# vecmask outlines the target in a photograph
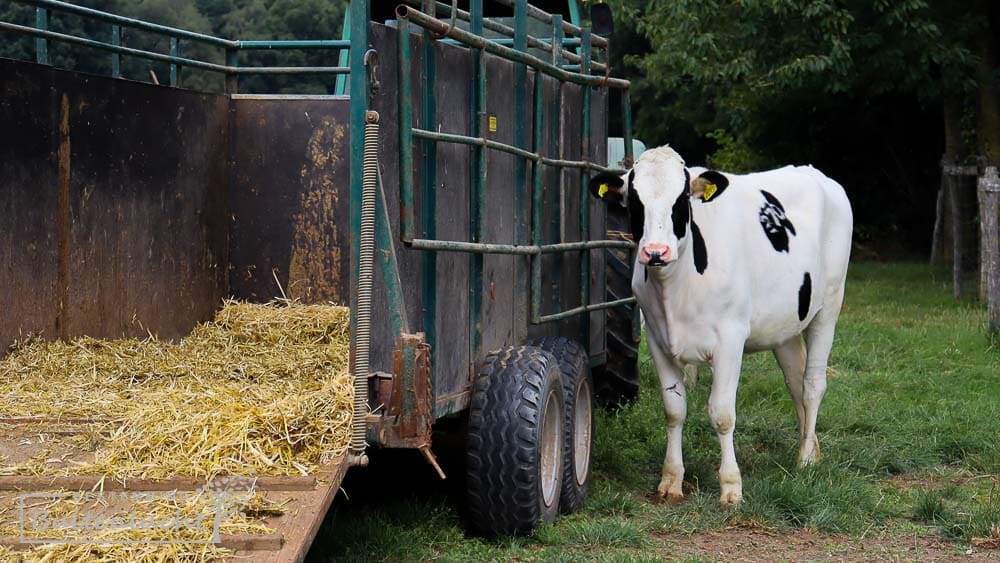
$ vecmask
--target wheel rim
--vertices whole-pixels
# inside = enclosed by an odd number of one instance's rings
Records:
[[[557,485],[560,468],[562,406],[555,392],[551,390],[546,399],[542,424],[542,442],[541,446],[540,474],[542,482],[542,500],[546,506],[552,506],[557,496]]]
[[[590,457],[592,422],[592,395],[588,380],[583,379],[577,388],[575,400],[574,435],[574,468],[575,478],[578,486],[582,486],[585,482],[589,467]]]

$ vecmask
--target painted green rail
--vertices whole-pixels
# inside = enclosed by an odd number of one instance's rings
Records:
[[[594,38],[588,30],[564,23],[560,15],[550,15],[528,5],[526,0],[510,0],[509,5],[514,8],[514,28],[483,19],[482,0],[471,0],[468,13],[458,9],[454,15],[470,23],[468,32],[434,16],[439,8],[451,15],[451,7],[439,1],[423,0],[420,10],[407,6],[398,6],[397,63],[400,170],[400,238],[409,248],[433,252],[462,252],[470,254],[470,321],[474,353],[479,354],[481,338],[483,254],[525,255],[530,261],[530,287],[522,288],[530,294],[530,322],[536,324],[559,320],[599,310],[635,303],[634,297],[591,304],[590,291],[590,251],[597,249],[627,249],[634,253],[635,244],[621,240],[590,240],[590,216],[586,186],[591,172],[624,172],[590,161],[590,94],[592,88],[621,88],[623,105],[627,106],[629,81],[590,74],[599,63],[592,64],[592,47],[597,44],[608,47],[605,38]],[[471,124],[467,135],[413,127],[411,25],[424,29],[424,49],[432,46],[431,39],[469,47],[472,55],[472,82],[470,90]],[[414,214],[413,153],[416,140],[424,143],[424,181],[434,176],[433,145],[442,142],[466,145],[472,148],[470,172],[471,241],[436,240],[429,232],[427,238],[416,237],[417,219]],[[518,157],[514,178],[524,178],[525,163],[533,163],[530,185],[530,203],[524,196],[524,181],[514,186],[515,244],[486,243],[484,226],[486,155],[489,149]],[[527,115],[529,94],[532,98],[532,125],[529,132],[522,119],[515,126],[513,144],[488,139],[482,134],[483,104],[486,96],[482,56],[486,52],[516,63],[513,83],[515,115]],[[536,78],[532,94],[527,93],[527,68],[564,82],[582,86],[582,157],[579,161],[562,158],[562,147],[545,157],[542,148],[546,114],[557,132],[562,109],[557,99],[549,109],[544,107],[543,81]],[[580,242],[542,244],[543,224],[543,167],[580,170],[581,187]],[[542,255],[567,253],[581,252],[580,306],[544,315],[542,309]],[[433,53],[424,53],[422,122],[436,123],[432,116],[435,109],[431,78]],[[526,33],[528,15],[552,25],[550,38],[533,38]],[[434,201],[427,202],[425,192],[423,227],[435,215]],[[540,48],[552,55],[548,61],[528,53],[528,48]],[[513,37],[489,39],[482,35],[485,28]],[[629,108],[625,106],[625,138],[631,139]],[[569,59],[578,63],[579,72],[571,72],[564,63]],[[568,45],[580,45],[580,55],[574,55],[563,48]],[[584,335],[589,334],[589,317],[582,323]],[[631,146],[627,146],[626,162],[631,162]],[[529,222],[526,209],[530,209],[530,228],[520,229]],[[559,233],[564,218],[559,211]],[[567,39],[566,33],[579,35]]]
[[[231,93],[238,92],[238,75],[296,75],[319,74],[348,75],[351,69],[346,66],[240,66],[238,53],[245,50],[347,50],[351,48],[351,40],[279,40],[251,41],[231,40],[118,15],[58,0],[12,0],[15,2],[35,7],[35,27],[0,21],[0,31],[36,37],[36,62],[48,64],[48,41],[55,41],[72,45],[111,52],[111,76],[121,78],[121,55],[170,64],[169,85],[179,86],[183,67],[224,74],[226,78],[226,90]],[[110,24],[110,42],[56,32],[49,29],[49,13],[53,11],[70,14]],[[169,37],[169,54],[128,47],[123,44],[123,32],[126,27]],[[224,49],[226,63],[222,64],[181,56],[182,40]]]

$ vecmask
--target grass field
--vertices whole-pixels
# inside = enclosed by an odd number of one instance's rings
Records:
[[[848,295],[831,361],[831,377],[817,427],[824,460],[805,470],[795,469],[797,431],[792,406],[775,360],[769,353],[746,357],[738,396],[736,446],[744,483],[744,505],[727,513],[718,507],[718,443],[704,410],[711,378],[706,368],[691,395],[683,442],[689,500],[675,507],[652,503],[665,447],[665,424],[655,376],[645,348],[642,355],[643,395],[637,404],[597,420],[594,482],[584,511],[564,518],[528,537],[491,542],[465,536],[461,523],[462,467],[458,448],[443,456],[451,478],[440,484],[419,457],[403,453],[375,457],[371,469],[351,475],[344,488],[350,499],[339,497],[311,554],[311,559],[381,559],[660,560],[871,558],[938,559],[973,557],[1000,558],[1000,350],[984,338],[984,308],[971,301],[955,303],[950,297],[949,274],[921,264],[852,264],[848,282]]]

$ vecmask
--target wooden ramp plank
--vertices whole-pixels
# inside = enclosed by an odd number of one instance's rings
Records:
[[[317,486],[315,490],[301,495],[288,505],[286,514],[279,518],[265,521],[268,526],[282,531],[284,535],[284,543],[280,551],[271,553],[262,553],[258,551],[237,551],[232,561],[260,563],[276,563],[299,562],[304,560],[326,514],[330,507],[343,480],[349,465],[346,454],[329,465],[324,467],[317,476]]]
[[[140,491],[167,491],[176,490],[183,491],[196,490],[206,485],[207,481],[203,478],[177,477],[165,479],[130,479],[122,481],[97,475],[65,476],[16,476],[0,476],[0,491],[28,491],[60,489],[69,490]],[[261,476],[254,480],[256,490],[264,491],[295,490],[313,490],[316,486],[316,476]]]

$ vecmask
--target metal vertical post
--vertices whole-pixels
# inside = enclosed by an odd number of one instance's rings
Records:
[[[624,89],[620,91],[621,98],[622,122],[625,157],[623,164],[623,168],[627,170],[631,168],[634,162],[634,149],[633,144],[631,107],[630,100],[630,94],[628,89]],[[614,163],[609,163],[609,166],[614,166]]]
[[[484,204],[486,165],[486,149],[477,145],[471,147],[470,184],[470,229],[471,239],[475,242],[485,242],[485,230],[482,219]],[[482,309],[484,258],[482,254],[474,253],[470,255],[470,312],[471,358],[478,361],[482,340]],[[470,136],[477,137],[482,136],[482,126],[485,115],[485,82],[483,70],[483,50],[473,48],[472,53],[472,82],[470,92]],[[483,0],[470,0],[470,33],[483,36]]]
[[[403,243],[409,245],[413,240],[413,216],[414,212],[413,181],[413,145],[412,126],[411,61],[410,37],[408,20],[404,18],[398,21],[397,40],[398,61],[397,66],[397,79],[399,91],[398,100],[399,169],[400,179],[400,236]]]
[[[335,95],[342,95],[346,94],[349,83],[349,75],[337,74],[335,81]],[[350,51],[347,49],[341,49],[338,54],[338,66],[345,67],[349,65],[350,57]],[[350,9],[344,14],[343,29],[347,32],[343,39],[350,39],[351,19]]]
[[[628,89],[620,90],[621,100],[623,138],[625,147],[625,156],[622,168],[631,169],[634,164],[634,155],[630,93]],[[636,343],[641,337],[641,315],[634,309],[632,333]],[[629,266],[632,267],[635,263],[637,248],[639,241],[635,241],[636,246],[629,251]],[[637,308],[638,304],[633,306]]]
[[[526,211],[528,205],[526,168],[527,163],[525,158],[515,158],[514,169],[514,243],[520,245],[527,243],[528,219]],[[524,121],[528,111],[527,98],[527,66],[522,63],[514,63],[514,145],[523,149],[527,144],[527,125]],[[529,289],[527,278],[521,267],[526,259],[515,257],[514,294],[514,328],[519,331],[526,319],[529,302],[525,298]],[[514,34],[513,49],[522,52],[527,52],[527,0],[516,0],[514,11]],[[518,332],[513,336],[519,341],[528,335]]]
[[[179,86],[178,65],[171,62],[170,66],[169,81],[170,86],[174,87]],[[176,57],[180,57],[179,43],[178,39],[175,37],[170,37],[170,55]]]
[[[562,158],[561,148],[562,114],[562,95],[564,87],[564,81],[556,81],[556,88],[549,107],[550,133],[550,153],[553,157]],[[551,187],[555,192],[550,229],[550,242],[562,242],[560,235],[562,231],[563,210],[562,203],[562,191],[564,172],[562,168],[556,168],[555,185]],[[552,64],[560,69],[563,62],[562,52],[564,39],[563,18],[561,14],[553,14],[552,25]],[[560,287],[561,275],[551,275],[551,302],[561,309],[561,294]],[[551,257],[553,272],[562,272],[563,253],[556,253]]]
[[[542,245],[543,169],[541,161],[537,159],[532,166],[532,244],[538,246]],[[533,116],[533,150],[540,155],[542,151],[544,121],[543,116],[543,84],[542,73],[535,72]],[[540,323],[542,304],[542,262],[543,258],[540,254],[531,257],[531,323]]]
[[[436,239],[436,181],[437,143],[429,138],[422,141],[424,151],[423,168],[423,204],[422,209],[424,237],[428,239]],[[436,78],[435,51],[434,47],[435,39],[431,31],[426,29],[423,33],[423,81],[424,87],[421,125],[426,130],[437,130],[436,121],[436,104],[434,90]],[[424,252],[423,257],[423,284],[424,330],[427,343],[435,350],[436,338],[436,299],[437,295],[436,276],[437,252]],[[435,0],[423,0],[423,11],[432,17],[436,17]]]
[[[112,67],[112,78],[121,78],[121,57],[119,53],[116,52],[111,55]],[[121,25],[112,25],[112,45],[117,46],[121,46],[122,42]]]
[[[582,93],[581,153],[581,160],[589,162],[591,158],[590,148],[591,89],[589,85],[581,85]],[[589,169],[585,168],[581,170],[579,195],[580,199],[580,234],[581,240],[590,240],[590,198],[588,197]],[[580,259],[581,271],[581,303],[584,307],[590,304],[590,249],[582,251]],[[581,32],[581,73],[590,75],[591,51],[591,39],[590,30],[584,28]],[[591,313],[585,313],[581,320],[582,340],[589,353],[590,349],[590,323]]]
[[[350,4],[351,18],[351,43],[350,74],[357,79],[350,81],[350,164],[352,172],[350,180],[350,233],[360,233],[363,184],[363,177],[361,173],[364,163],[365,117],[368,96],[368,82],[365,78],[364,55],[368,47],[369,0],[353,0]],[[359,281],[360,253],[360,240],[355,235],[350,242],[350,288],[357,288]],[[351,347],[350,370],[354,372],[356,359],[354,355],[357,323],[358,296],[356,289],[351,292],[350,322],[352,339]],[[237,50],[227,50],[227,64],[233,64]],[[227,77],[227,91],[230,82]],[[237,87],[233,83],[232,92]]]
[[[48,49],[48,43],[46,38],[36,38],[35,42],[36,52],[36,62],[40,64],[49,64]],[[36,24],[36,28],[43,31],[48,31],[48,13],[47,9],[40,7],[36,7],[35,14]]]
[[[234,74],[227,74],[225,80],[225,90],[227,94],[233,94],[238,92],[238,75]],[[226,65],[232,67],[238,67],[239,59],[238,55],[239,53],[238,49],[232,48],[228,48],[226,51]],[[363,120],[361,126],[363,132]],[[354,71],[352,61],[352,72]],[[363,60],[362,62],[362,72],[363,70]],[[352,42],[352,50],[354,48]],[[360,167],[356,169],[360,171]]]

